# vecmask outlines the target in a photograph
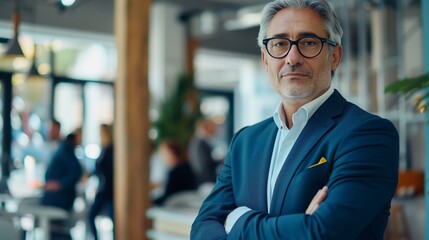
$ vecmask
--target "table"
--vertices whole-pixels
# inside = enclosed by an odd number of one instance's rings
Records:
[[[159,207],[153,207],[147,210],[146,214],[153,222],[153,227],[146,235],[151,239],[172,239],[176,240],[189,239],[190,235],[191,226],[194,220],[198,213],[198,209],[194,208],[184,207],[179,208]]]
[[[0,193],[0,209],[3,210],[5,203],[9,200],[13,199],[13,197],[8,193]]]
[[[40,226],[43,231],[43,235],[45,240],[50,240],[50,220],[63,220],[68,218],[69,216],[68,212],[60,208],[48,206],[38,205],[36,206],[28,206],[24,208],[18,210],[16,213],[21,215],[28,214],[32,215],[39,220]]]
[[[20,197],[16,198],[8,194],[0,194],[0,202],[4,202],[8,201],[15,202],[16,208],[5,208],[0,209],[0,215],[16,217],[21,217],[26,215],[30,215],[39,221],[39,225],[43,232],[43,236],[45,240],[50,240],[50,220],[64,220],[69,218],[69,213],[61,208],[50,206],[46,206],[38,204],[40,198],[34,196],[32,197]]]
[[[39,225],[43,232],[43,239],[50,240],[50,220],[64,220],[69,217],[69,213],[66,211],[60,208],[49,206],[40,205],[39,203],[43,193],[42,189],[28,184],[26,172],[24,168],[21,169],[18,169],[12,172],[8,180],[8,185],[10,194],[0,194],[0,203],[11,202],[12,208],[1,208],[0,214],[4,215],[20,217],[27,215],[31,215],[39,221]]]

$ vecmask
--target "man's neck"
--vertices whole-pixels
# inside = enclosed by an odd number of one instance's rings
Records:
[[[288,99],[283,99],[282,103],[285,115],[286,122],[286,126],[290,129],[293,127],[293,123],[292,118],[293,114],[297,112],[301,107],[325,94],[330,88],[329,86],[327,89],[326,89],[316,96],[311,97],[307,98],[297,99],[292,100]]]
[[[288,129],[290,129],[293,127],[293,123],[292,118],[293,114],[298,111],[299,108],[305,104],[290,104],[283,101],[283,108],[285,116],[286,122],[287,123],[285,123]]]

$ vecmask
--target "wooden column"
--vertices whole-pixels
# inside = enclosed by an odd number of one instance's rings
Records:
[[[149,191],[149,143],[148,132],[150,125],[148,115],[149,102],[148,81],[148,42],[149,16],[151,0],[115,0],[115,31],[118,53],[118,76],[115,86],[116,93],[115,100],[115,230],[116,239],[137,240],[146,239],[146,233],[149,228],[150,221],[145,217],[145,213],[150,204]]]
[[[186,62],[186,69],[189,76],[193,76],[194,74],[194,60],[196,51],[198,47],[198,41],[197,39],[193,37],[188,33],[187,40]]]

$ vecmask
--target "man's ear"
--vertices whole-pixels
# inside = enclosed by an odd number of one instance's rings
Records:
[[[267,72],[268,70],[267,55],[266,51],[262,48],[260,49],[261,51],[261,59],[264,67]]]
[[[335,72],[335,71],[338,67],[340,63],[342,56],[342,46],[340,45],[338,45],[334,47],[333,52],[331,68],[331,72]]]

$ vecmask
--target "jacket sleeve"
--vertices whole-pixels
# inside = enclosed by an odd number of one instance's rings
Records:
[[[332,173],[328,182],[329,189],[327,197],[314,214],[310,216],[303,213],[275,216],[252,210],[240,217],[227,237],[229,239],[244,239],[248,240],[259,239],[356,239],[365,227],[370,224],[379,212],[388,205],[396,189],[398,165],[398,151],[399,147],[397,131],[389,121],[371,120],[363,123],[348,132],[340,141],[336,150]],[[232,172],[228,169],[229,163],[222,171],[220,179],[224,182],[217,187],[209,197],[203,206],[194,227],[194,239],[225,239],[225,234],[220,234],[225,217],[234,206],[234,197],[231,188],[231,177],[225,174]],[[213,231],[217,230],[217,236],[208,229]],[[374,228],[384,228],[384,226],[374,226]],[[204,222],[211,222],[205,226]],[[227,163],[232,160],[228,159]]]
[[[191,240],[200,240],[198,239],[211,240],[226,239],[227,235],[225,231],[224,224],[225,220],[229,213],[237,207],[235,201],[232,184],[231,160],[231,151],[229,151],[215,185],[212,191],[202,205],[199,213],[192,226],[191,233]],[[230,149],[233,148],[236,137],[239,133],[237,133],[233,138],[231,142]]]

